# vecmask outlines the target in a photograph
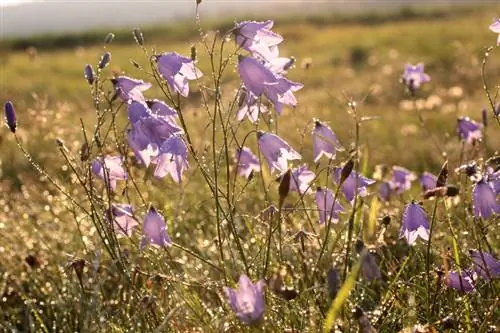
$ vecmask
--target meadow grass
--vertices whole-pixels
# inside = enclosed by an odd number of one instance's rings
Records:
[[[174,331],[213,332],[259,331],[315,332],[322,330],[327,317],[341,332],[373,332],[362,323],[366,318],[378,332],[396,332],[416,324],[429,325],[442,332],[452,322],[452,331],[494,332],[499,329],[499,281],[477,281],[477,292],[468,294],[445,286],[449,271],[470,268],[469,249],[484,249],[497,254],[500,246],[499,218],[475,219],[471,211],[471,181],[452,170],[473,159],[481,165],[500,150],[500,133],[482,84],[485,78],[494,98],[500,81],[500,49],[490,49],[484,77],[480,73],[487,48],[494,44],[496,36],[486,28],[500,12],[498,5],[443,14],[408,15],[384,19],[343,20],[300,18],[276,20],[274,30],[286,39],[280,46],[280,56],[296,57],[296,65],[286,76],[305,85],[297,94],[297,108],[286,108],[281,116],[265,116],[258,126],[235,120],[234,96],[240,85],[234,40],[225,42],[223,51],[210,51],[211,44],[219,47],[232,23],[201,23],[202,37],[195,25],[144,31],[145,50],[134,43],[131,33],[120,32],[112,43],[104,46],[93,38],[83,39],[85,45],[73,47],[73,41],[43,48],[43,40],[33,40],[41,46],[34,57],[17,48],[30,43],[5,42],[1,56],[0,100],[14,100],[19,123],[15,138],[6,128],[0,134],[1,155],[0,164],[0,256],[0,328],[9,331],[151,332]],[[249,181],[236,177],[232,155],[241,142],[257,151],[255,136],[247,134],[257,129],[276,132],[295,148],[318,176],[313,185],[334,188],[328,170],[353,158],[355,170],[375,178],[375,165],[401,165],[420,175],[425,170],[437,175],[446,159],[449,165],[448,183],[461,186],[459,198],[436,198],[423,203],[433,227],[431,247],[420,241],[412,247],[398,236],[404,204],[423,199],[416,181],[411,190],[380,204],[377,198],[378,184],[368,190],[374,194],[358,199],[359,207],[342,213],[338,224],[319,225],[313,195],[279,194],[279,183],[262,162],[262,172]],[[195,44],[203,77],[190,84],[190,97],[177,99],[156,85],[145,93],[147,97],[173,100],[189,130],[193,155],[181,186],[167,178],[159,180],[136,161],[127,145],[127,112],[124,103],[105,101],[114,94],[109,79],[120,73],[153,82],[148,55],[172,51],[187,55]],[[139,250],[141,227],[129,238],[117,238],[102,218],[110,202],[132,202],[139,223],[152,205],[165,216],[174,247]],[[232,314],[222,287],[234,287],[241,273],[268,282],[265,319],[262,324],[246,327]],[[90,162],[102,154],[125,154],[130,180],[119,185],[117,193],[110,193],[90,172]],[[328,123],[346,149],[331,163],[312,164],[311,132],[314,118]],[[491,114],[481,142],[464,145],[456,135],[457,118],[465,115],[481,123],[483,107]],[[432,79],[412,98],[399,81],[404,64],[422,62]],[[102,71],[99,93],[93,96],[82,71],[86,63],[96,64],[104,51],[112,52],[111,64]],[[381,278],[367,282],[364,259],[372,255],[380,269]],[[327,270],[336,268],[344,285],[337,294],[327,288]],[[90,158],[81,161],[79,153],[86,140],[91,144]],[[261,214],[272,204],[280,207],[277,214]],[[370,254],[354,246],[358,238],[363,240]],[[271,285],[281,279],[288,293]],[[45,171],[41,175],[32,165],[40,164]],[[223,76],[219,65],[228,60]],[[93,131],[103,140],[97,145]],[[19,150],[18,139],[29,156]]]

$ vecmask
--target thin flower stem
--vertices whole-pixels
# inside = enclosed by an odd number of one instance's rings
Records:
[[[500,114],[496,114],[496,110],[494,101],[491,96],[488,85],[486,77],[486,68],[487,60],[490,54],[494,49],[494,47],[489,47],[484,54],[484,55],[481,68],[481,76],[484,90],[491,108],[493,117],[496,119],[498,125],[500,126]]]
[[[426,260],[426,264],[427,288],[426,299],[427,303],[427,319],[430,320],[430,316],[431,314],[430,310],[431,288],[431,276],[430,271],[431,251],[432,237],[434,229],[436,218],[437,209],[439,201],[439,198],[436,198],[434,203],[432,216],[429,233],[429,238],[427,244]]]

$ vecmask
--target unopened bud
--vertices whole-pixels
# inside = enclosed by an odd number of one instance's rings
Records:
[[[89,84],[92,85],[94,82],[95,78],[94,71],[91,65],[89,64],[87,64],[84,69],[84,75]]]
[[[87,143],[84,143],[81,148],[80,151],[80,160],[83,162],[87,160],[90,156],[90,151],[89,147]]]
[[[4,108],[5,112],[5,116],[7,124],[12,133],[15,133],[17,125],[16,117],[16,113],[12,103],[13,102],[10,101],[6,102]]]
[[[343,166],[343,167],[341,171],[341,175],[339,183],[339,185],[343,184],[345,181],[350,175],[354,167],[354,162],[352,158]]]
[[[279,207],[282,207],[282,205],[284,201],[290,190],[291,173],[291,169],[288,169],[286,173],[281,177],[280,185],[279,186]]]
[[[195,45],[192,45],[190,50],[191,52],[191,59],[194,63],[197,59],[197,50]]]
[[[133,30],[133,35],[136,42],[138,44],[141,46],[145,45],[144,44],[144,38],[142,32],[141,33],[140,29],[137,28]]]
[[[488,123],[487,117],[487,113],[488,113],[486,109],[484,107],[482,110],[482,120],[484,127],[487,127]]]
[[[296,58],[294,57],[290,57],[289,61],[287,62],[283,68],[285,71],[291,68],[295,65],[296,61]]]
[[[108,44],[112,42],[115,36],[116,35],[112,33],[108,33],[105,38],[104,40],[104,44]]]
[[[111,56],[112,55],[108,52],[106,52],[101,58],[99,63],[98,65],[99,69],[102,69],[106,67],[109,63]]]

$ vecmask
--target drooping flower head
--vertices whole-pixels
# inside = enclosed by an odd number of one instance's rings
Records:
[[[124,76],[118,76],[111,80],[117,95],[122,101],[127,102],[130,100],[135,101],[144,101],[143,91],[147,90],[151,87],[151,83],[148,83],[142,80],[132,78]]]
[[[303,157],[297,152],[287,143],[278,136],[274,134],[266,132],[258,131],[257,133],[259,149],[264,156],[268,164],[270,170],[272,173],[276,169],[281,174],[287,171],[288,167],[288,160],[297,160]]]
[[[197,79],[203,76],[203,74],[195,65],[192,59],[182,56],[175,52],[171,52],[167,53],[164,53],[156,57],[159,72],[169,85],[171,89],[183,96],[187,97],[189,93],[189,86],[188,81]]]
[[[4,106],[5,116],[7,126],[8,126],[12,133],[15,133],[17,124],[16,119],[16,113],[12,102],[11,101],[7,101]]]
[[[409,245],[413,245],[419,237],[426,241],[430,240],[429,239],[429,232],[430,226],[425,212],[421,206],[417,203],[412,201],[411,203],[406,206],[403,215],[402,220],[402,224],[399,235],[399,239],[405,237]]]
[[[248,325],[256,323],[262,319],[265,309],[263,290],[266,284],[263,279],[254,284],[252,282],[246,275],[242,274],[239,279],[239,289],[233,289],[225,286],[223,289],[229,304],[237,317],[244,323]]]
[[[172,135],[161,145],[159,155],[157,159],[157,165],[154,174],[155,177],[162,178],[168,173],[177,184],[181,183],[183,174],[189,167],[186,144],[180,135]]]
[[[116,180],[126,180],[128,177],[127,173],[123,165],[124,160],[122,156],[106,156],[102,159],[97,159],[92,162],[91,169],[94,174],[105,182],[106,186],[109,186],[112,191],[115,191],[116,187]]]
[[[369,195],[367,187],[375,183],[375,180],[369,179],[359,174],[354,171],[352,171],[342,185],[341,190],[344,195],[349,202],[353,204],[356,193],[362,197]],[[332,172],[333,180],[336,184],[339,184],[341,178],[342,168],[340,167],[335,167]]]
[[[323,123],[316,119],[312,133],[313,138],[314,158],[315,163],[319,162],[319,161],[322,156],[325,156],[329,159],[335,159],[336,152],[344,150],[342,146],[334,133],[329,126]]]
[[[265,95],[273,105],[277,113],[281,114],[284,104],[296,107],[297,101],[293,93],[299,90],[303,87],[304,84],[293,82],[274,73],[261,62],[255,58],[242,56],[240,54],[239,59],[238,70],[240,78],[247,89],[249,99]]]
[[[160,117],[172,119],[172,120],[178,116],[177,111],[173,108],[162,101],[157,99],[152,99],[154,100],[146,100],[146,103],[149,108],[153,114]]]
[[[315,176],[314,172],[309,170],[306,164],[298,167],[291,170],[290,185],[289,190],[297,192],[303,195],[304,194],[312,192],[310,187],[310,183],[314,180]]]
[[[437,177],[431,173],[427,172],[425,172],[421,175],[420,180],[420,184],[424,192],[436,188]]]
[[[143,228],[143,233],[140,248],[144,249],[146,245],[151,244],[156,245],[161,247],[168,246],[172,246],[172,241],[167,233],[167,227],[163,216],[156,211],[152,206],[146,215],[144,219]]]
[[[335,197],[333,193],[329,189],[325,188],[318,187],[316,193],[316,204],[319,212],[320,218],[320,224],[324,224],[324,223],[329,221],[333,223],[337,223],[339,218],[338,214],[344,210],[338,199],[334,202]]]
[[[497,33],[499,34],[496,42],[497,46],[500,46],[500,18],[497,18],[489,27],[489,28],[492,32]]]
[[[457,127],[456,127],[459,138],[469,144],[481,139],[482,137],[482,125],[474,121],[467,117],[459,117],[457,123]]]
[[[430,81],[431,77],[424,72],[424,63],[418,63],[417,65],[405,64],[404,67],[404,71],[401,79],[402,81],[412,93],[416,90],[419,89],[422,84]]]
[[[111,208],[107,212],[107,218],[110,223],[112,223],[113,230],[117,233],[130,237],[132,234],[133,228],[139,224],[133,216],[133,209],[131,205],[127,204],[112,204]]]
[[[276,56],[272,49],[282,42],[283,38],[279,35],[271,31],[274,22],[270,20],[262,22],[252,21],[245,21],[237,23],[233,31],[234,31],[236,44],[242,48],[250,52],[255,56],[258,56],[267,61],[273,60]]]
[[[258,157],[254,155],[250,148],[246,147],[242,147],[241,149],[237,149],[234,158],[234,160],[237,165],[237,171],[238,175],[242,176],[248,179],[253,172],[260,172],[261,168]]]
[[[236,117],[238,121],[242,121],[245,116],[247,116],[251,123],[255,123],[258,119],[260,114],[266,113],[270,110],[261,102],[259,98],[251,93],[248,93],[245,87],[243,87],[239,97],[239,109],[237,112]]]
[[[500,214],[500,205],[497,201],[495,192],[491,184],[487,182],[483,178],[479,182],[474,185],[472,193],[473,209],[474,217],[488,219],[495,214]]]
[[[151,116],[151,114],[150,110],[145,102],[141,101],[129,101],[128,106],[128,118],[131,124],[132,124],[136,123],[139,119],[146,118]]]
[[[476,290],[474,280],[476,279],[476,275],[473,271],[464,269],[460,273],[457,271],[452,271],[448,272],[448,275],[445,281],[447,286],[462,292],[469,293],[474,293]]]
[[[415,174],[405,168],[398,166],[393,166],[392,171],[392,178],[390,182],[392,188],[395,193],[400,194],[410,189],[412,181],[416,180],[417,178]]]
[[[473,261],[474,267],[475,272],[484,279],[488,281],[492,278],[500,278],[500,260],[498,260],[490,253],[486,252],[482,252],[474,250],[470,250],[470,254]]]

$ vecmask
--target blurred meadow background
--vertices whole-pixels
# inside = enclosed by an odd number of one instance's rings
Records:
[[[201,30],[207,43],[218,40],[240,20],[275,20],[274,30],[286,39],[280,46],[280,55],[297,59],[287,78],[305,85],[297,94],[297,108],[286,107],[281,117],[259,124],[265,131],[275,130],[308,161],[312,161],[311,131],[314,117],[329,124],[347,151],[338,154],[337,161],[347,161],[354,147],[355,124],[347,106],[354,99],[360,116],[375,118],[361,124],[359,141],[360,161],[365,176],[374,177],[376,165],[400,165],[418,174],[427,171],[438,174],[445,159],[450,165],[450,183],[462,179],[452,171],[469,160],[494,156],[500,151],[500,128],[492,117],[484,131],[484,140],[474,146],[464,146],[456,134],[457,117],[465,116],[482,123],[482,110],[491,108],[483,87],[482,67],[487,47],[495,45],[496,35],[487,29],[492,20],[500,16],[500,5],[495,2],[435,5],[414,1],[397,6],[392,2],[355,2],[352,9],[320,3],[309,5],[280,2],[264,11],[237,8],[244,2],[217,2],[217,9],[207,0],[200,3],[200,27],[195,24],[195,0],[165,24],[150,24],[146,18],[120,26],[120,10],[103,7],[98,10],[113,18],[105,28],[96,24],[72,29],[50,27],[40,35],[27,28],[37,21],[26,21],[26,32],[15,26],[33,7],[23,13],[21,5],[7,15],[7,6],[2,7],[0,53],[0,101],[14,101],[18,121],[17,136],[31,157],[27,158],[19,149],[14,137],[5,126],[0,132],[0,329],[6,332],[99,331],[107,332],[152,331],[229,332],[259,329],[245,327],[232,317],[221,288],[227,284],[232,286],[244,270],[241,263],[226,263],[227,275],[204,262],[219,263],[214,201],[193,160],[181,187],[169,180],[152,179],[151,172],[139,167],[133,172],[137,182],[129,191],[140,190],[142,199],[133,198],[139,222],[150,204],[164,212],[171,238],[180,246],[167,251],[156,249],[138,250],[141,229],[129,240],[118,240],[128,270],[123,275],[108,256],[91,221],[30,164],[30,158],[42,167],[79,202],[87,202],[70,163],[85,167],[79,156],[84,140],[81,127],[91,130],[96,124],[96,112],[89,85],[82,74],[85,64],[96,64],[104,52],[111,52],[111,62],[101,75],[103,96],[113,95],[110,79],[120,74],[151,81],[141,70],[149,68],[149,60],[132,36],[132,28],[140,27],[148,55],[172,51],[188,56],[196,45],[199,69],[206,75],[191,85],[190,97],[182,100],[183,114],[191,129],[194,149],[207,158],[210,172],[210,152],[214,143],[211,121],[205,110],[203,90],[212,85],[211,64],[199,34]],[[350,311],[357,304],[370,314],[372,325],[381,332],[397,332],[407,326],[438,322],[450,314],[458,323],[458,331],[499,332],[498,281],[472,296],[441,288],[436,273],[431,271],[436,290],[431,313],[425,306],[425,245],[408,248],[398,237],[402,204],[412,199],[421,200],[417,181],[408,195],[377,209],[376,217],[392,216],[389,226],[377,225],[378,232],[386,227],[388,234],[384,244],[372,243],[385,281],[376,285],[360,282],[341,313],[343,332],[363,331]],[[333,264],[343,268],[343,246],[332,248],[330,256],[322,264],[322,278],[312,282],[301,279],[302,262],[314,263],[319,246],[314,240],[307,246],[288,239],[288,262],[271,261],[271,269],[299,294],[291,301],[269,295],[263,331],[318,332],[330,303],[324,289],[326,272]],[[261,278],[260,257],[268,224],[258,214],[271,203],[278,203],[278,182],[265,170],[266,197],[258,180],[251,181],[237,204],[237,226],[246,252],[255,254],[252,280]],[[467,249],[481,244],[464,209],[451,218],[460,243],[455,244],[448,229],[449,211],[439,211],[433,246],[433,267],[438,268],[456,244],[465,258]],[[432,80],[417,91],[414,101],[400,82],[403,65],[423,62]],[[223,103],[229,104],[241,83],[236,69],[238,58],[233,55],[221,80]],[[500,80],[500,51],[497,47],[489,53],[483,76],[495,98]],[[127,114],[124,106],[115,119],[118,136],[106,143],[105,153],[121,152],[126,141]],[[302,212],[287,215],[286,236],[291,237],[302,229],[323,235],[321,230],[311,230]],[[497,215],[482,227],[488,229],[488,243],[498,255],[500,244]],[[240,126],[232,116],[230,126],[238,127],[240,139],[256,127],[245,120]],[[415,262],[399,272],[402,255],[415,250]],[[144,96],[163,99],[163,93],[155,84]],[[227,247],[236,246],[232,232],[226,231]],[[347,222],[334,226],[335,235],[343,233]],[[103,40],[110,31],[115,34],[114,40],[105,46]],[[229,40],[225,55],[235,51],[234,40]],[[237,250],[226,249],[226,258],[237,257]],[[358,219],[369,219],[369,205]],[[470,189],[460,195],[465,207]],[[223,14],[226,4],[237,9]],[[64,149],[56,144],[56,138],[64,141]],[[59,15],[52,9],[42,16]],[[433,204],[425,203],[429,215]],[[248,144],[256,151],[254,139]]]

